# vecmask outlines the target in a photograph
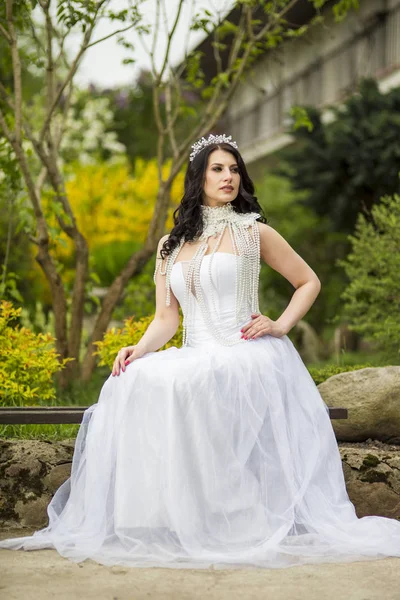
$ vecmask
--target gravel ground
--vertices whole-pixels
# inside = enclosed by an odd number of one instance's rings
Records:
[[[90,560],[77,564],[62,557],[53,549],[26,552],[20,551],[0,550],[0,598],[7,600],[76,600],[194,600],[257,600],[261,599],[276,600],[400,600],[400,558],[389,558],[373,561],[298,566],[285,569],[234,569],[224,570],[109,567],[100,565]],[[0,538],[32,534],[32,530],[0,530]]]

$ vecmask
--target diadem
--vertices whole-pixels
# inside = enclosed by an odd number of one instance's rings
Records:
[[[189,159],[191,162],[194,158],[202,149],[211,144],[218,143],[227,143],[234,147],[234,148],[238,149],[237,143],[235,141],[231,141],[233,136],[226,136],[225,134],[217,135],[210,134],[207,140],[203,137],[191,146],[193,150],[190,155]]]

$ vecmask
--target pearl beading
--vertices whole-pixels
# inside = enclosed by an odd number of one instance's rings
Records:
[[[196,240],[201,242],[190,262],[185,280],[185,288],[183,306],[183,346],[188,345],[193,318],[195,303],[199,306],[202,316],[207,327],[215,339],[222,344],[230,346],[245,341],[237,336],[226,336],[219,326],[217,304],[213,288],[212,277],[212,267],[213,259],[219,248],[226,228],[228,228],[232,244],[233,252],[239,258],[236,262],[235,316],[237,326],[247,318],[250,312],[259,313],[258,289],[260,266],[260,242],[259,229],[255,221],[261,216],[257,213],[236,213],[230,202],[221,207],[202,206],[203,229],[202,233]],[[166,296],[166,305],[170,307],[170,289],[172,268],[179,253],[185,242],[183,237],[179,244],[165,260],[165,270],[161,269],[162,259],[157,257],[153,280],[156,281],[157,272],[165,276]],[[200,279],[200,272],[203,258],[209,248],[208,242],[210,237],[217,237],[216,243],[212,249],[208,266],[207,274],[210,292],[208,302],[205,298]]]

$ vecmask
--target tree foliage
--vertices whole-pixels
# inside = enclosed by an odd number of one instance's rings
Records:
[[[351,328],[358,332],[368,339],[377,341],[388,350],[400,351],[400,282],[399,278],[400,266],[400,195],[382,197],[381,203],[372,208],[372,221],[368,221],[363,215],[359,215],[356,226],[355,234],[350,237],[352,248],[347,258],[339,263],[345,270],[349,283],[343,294],[345,304],[343,314],[349,319]]]
[[[398,176],[400,160],[400,87],[385,94],[380,92],[376,81],[367,79],[361,83],[358,92],[350,97],[340,106],[331,108],[334,120],[326,123],[321,110],[310,107],[307,110],[313,126],[311,130],[304,127],[292,131],[296,143],[283,154],[286,165],[280,172],[289,177],[295,190],[305,191],[307,195],[303,202],[310,207],[320,216],[328,216],[331,220],[333,230],[352,233],[359,213],[363,213],[368,218],[374,205],[386,194],[392,194],[400,191],[400,182]]]

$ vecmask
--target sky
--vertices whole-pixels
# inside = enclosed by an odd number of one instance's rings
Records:
[[[83,86],[94,84],[100,87],[116,87],[121,85],[130,84],[137,78],[141,68],[150,68],[150,59],[134,31],[125,32],[126,39],[134,45],[135,49],[133,57],[136,61],[135,64],[123,65],[122,60],[128,55],[127,51],[118,45],[116,39],[112,38],[89,48],[76,77],[76,81]],[[185,43],[192,18],[200,9],[205,8],[215,13],[219,12],[226,17],[233,5],[233,0],[184,0],[183,8],[173,40],[170,56],[172,65],[180,62],[183,56]],[[147,24],[153,25],[155,21],[156,0],[147,0],[143,3],[141,11]],[[165,54],[166,42],[166,35],[161,27],[161,33],[157,36],[156,63],[159,68]],[[108,35],[118,27],[109,23],[100,23],[92,39],[96,40]],[[165,0],[168,10],[167,18],[169,31],[172,27],[179,2],[178,0]],[[205,36],[205,32],[191,31],[189,39],[189,49],[195,47]],[[112,0],[112,6],[114,10],[121,10],[127,6],[127,0]],[[70,43],[69,51],[73,52],[78,43]],[[151,47],[151,37],[147,36],[146,42],[147,48]]]

